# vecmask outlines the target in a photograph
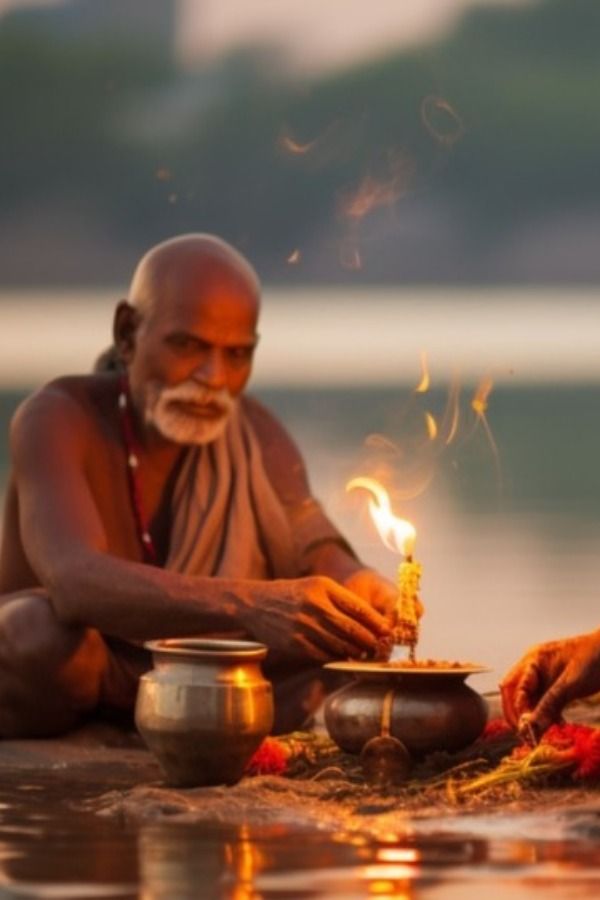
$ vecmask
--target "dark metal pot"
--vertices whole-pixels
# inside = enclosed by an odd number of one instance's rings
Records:
[[[260,665],[267,652],[265,645],[243,641],[182,638],[154,641],[145,645],[153,654],[154,669],[141,677],[135,712],[136,725],[149,749],[156,755],[170,784],[177,787],[235,783],[242,777],[246,764],[273,726],[273,703],[271,685],[263,676]]]
[[[464,683],[468,674],[485,670],[481,667],[442,669],[403,670],[396,668],[386,668],[386,664],[354,663],[332,663],[326,667],[353,674],[354,680],[329,696],[325,704],[325,723],[331,738],[345,751],[359,754],[369,740],[382,734],[382,724],[384,716],[384,700],[388,694],[390,735],[402,742],[412,757],[417,758],[438,750],[453,752],[464,748],[474,741],[482,732],[487,719],[487,705],[484,699]]]

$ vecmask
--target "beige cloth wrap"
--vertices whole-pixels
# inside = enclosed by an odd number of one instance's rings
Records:
[[[287,496],[284,485],[279,485],[279,494],[274,487],[265,464],[269,451],[264,454],[244,404],[238,402],[222,435],[210,444],[189,448],[176,479],[172,502],[171,540],[165,568],[186,574],[245,579],[290,578],[303,576],[308,571],[307,554],[311,546],[329,540],[346,543],[314,499],[293,500],[293,490]],[[138,679],[150,666],[150,654],[135,643],[104,637],[109,653],[104,666],[99,701],[112,708],[131,709],[135,700]],[[217,635],[221,637],[245,637],[245,632],[230,631]],[[281,711],[292,709],[291,700],[281,701]],[[285,674],[287,669],[278,665],[271,675]],[[93,706],[99,700],[95,699],[81,706]],[[291,671],[296,672],[297,664],[293,661]]]
[[[179,473],[173,493],[171,537],[165,568],[188,574],[254,579],[298,577],[304,573],[306,552],[311,545],[329,539],[341,541],[342,537],[325,515],[317,502],[312,498],[292,505],[282,500],[271,483],[258,438],[243,404],[237,403],[223,434],[211,444],[189,448]]]

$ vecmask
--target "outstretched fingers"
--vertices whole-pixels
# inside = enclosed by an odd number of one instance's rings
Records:
[[[389,619],[373,608],[371,604],[365,601],[351,591],[334,583],[334,588],[330,593],[330,599],[338,613],[337,623],[352,640],[359,640],[362,646],[369,648],[374,647],[380,637],[387,636],[390,632],[390,626]]]
[[[329,627],[323,627],[315,618],[308,615],[298,617],[298,623],[304,636],[309,640],[311,644],[319,647],[328,659],[359,658],[363,653],[363,645],[343,634],[333,630],[331,624],[335,626],[335,622],[331,623]]]
[[[331,655],[329,654],[321,647],[310,640],[303,633],[297,633],[293,635],[292,648],[295,646],[299,650],[299,655],[303,658],[308,658],[323,663],[327,662],[331,659]]]
[[[512,668],[500,685],[504,714],[509,724],[514,728],[518,727],[519,720],[523,714],[531,712],[538,702],[540,695],[540,673],[535,660],[526,660]]]
[[[560,720],[563,709],[577,694],[573,684],[573,680],[565,670],[560,676],[545,692],[535,707],[532,714],[532,722],[540,734],[552,724]]]

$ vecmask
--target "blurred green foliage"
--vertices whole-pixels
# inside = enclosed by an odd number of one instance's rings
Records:
[[[442,42],[409,52],[399,53],[304,83],[283,76],[268,53],[243,52],[213,68],[191,74],[177,70],[167,46],[161,52],[130,40],[66,41],[35,26],[35,18],[10,16],[0,22],[0,160],[1,224],[19,212],[47,204],[96,222],[112,238],[138,248],[182,230],[207,230],[220,233],[245,249],[274,278],[281,274],[289,251],[322,235],[344,234],[339,204],[368,175],[381,182],[405,178],[399,194],[417,201],[433,197],[460,212],[475,242],[490,239],[509,228],[562,210],[600,214],[600,179],[596,176],[600,149],[600,111],[598,106],[600,5],[596,0],[550,0],[526,6],[477,8]],[[285,153],[285,135],[301,143],[317,140],[310,153]]]

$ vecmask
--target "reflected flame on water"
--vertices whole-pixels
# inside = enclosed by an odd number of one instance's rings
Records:
[[[416,848],[410,847],[382,847],[377,850],[376,855],[377,859],[386,862],[392,862],[415,863],[421,858],[421,854]]]
[[[367,865],[358,871],[358,877],[369,882],[368,887],[369,895],[392,897],[396,900],[409,900],[413,895],[413,880],[417,877],[418,873],[414,866],[397,864],[395,865]]]

